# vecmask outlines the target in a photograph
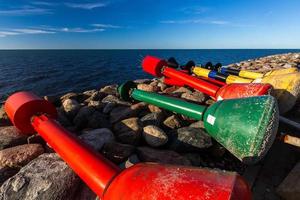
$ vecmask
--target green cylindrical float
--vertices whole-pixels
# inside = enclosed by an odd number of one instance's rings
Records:
[[[129,81],[121,85],[118,89],[121,98],[128,101],[131,100],[136,100],[145,102],[189,117],[198,120],[204,121],[204,126],[207,132],[217,141],[240,160],[248,164],[253,164],[260,160],[266,153],[271,146],[275,138],[278,126],[278,122],[279,118],[277,102],[275,98],[271,96],[262,96],[239,99],[232,99],[219,101],[208,107],[192,103],[187,102],[183,100],[137,89],[134,82]]]

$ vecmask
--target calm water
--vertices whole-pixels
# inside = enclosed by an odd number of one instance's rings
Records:
[[[81,91],[94,88],[98,88],[108,84],[121,83],[127,80],[137,79],[150,77],[142,71],[140,64],[142,57],[148,54],[166,58],[173,56],[177,58],[181,63],[186,63],[189,59],[193,59],[197,63],[204,63],[208,61],[217,62],[228,64],[248,59],[275,54],[290,52],[300,52],[300,50],[7,50],[0,50],[0,101],[5,100],[10,93],[21,90],[30,90],[35,92],[39,95],[50,95],[61,94],[70,91]]]

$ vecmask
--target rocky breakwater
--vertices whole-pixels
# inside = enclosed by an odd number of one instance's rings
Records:
[[[59,114],[58,121],[65,127],[110,160],[123,168],[127,168],[138,162],[156,162],[181,165],[215,168],[238,172],[253,179],[253,190],[257,197],[270,194],[274,197],[279,198],[275,191],[279,183],[284,179],[288,172],[299,159],[292,148],[286,146],[282,143],[278,143],[280,149],[288,148],[288,152],[280,151],[289,154],[285,159],[293,158],[287,162],[282,158],[284,164],[278,171],[284,169],[285,173],[280,172],[280,177],[273,182],[258,173],[268,169],[278,160],[269,160],[270,155],[262,162],[254,166],[254,170],[243,164],[228,152],[205,132],[202,122],[198,122],[151,105],[141,102],[126,102],[120,99],[117,90],[117,85],[110,85],[99,89],[91,90],[80,93],[71,92],[61,96],[47,96],[43,97],[55,105]],[[20,134],[11,124],[6,115],[2,105],[0,112],[0,200],[9,199],[41,199],[45,200],[60,199],[78,199],[89,200],[97,198],[94,194],[76,175],[37,134],[32,136]],[[139,89],[182,98],[188,101],[210,106],[214,102],[206,95],[190,88],[182,87],[168,86],[156,79],[151,80],[136,80]],[[234,65],[250,70],[261,71],[261,66],[275,66],[281,68],[299,65],[300,54],[283,54],[243,62]],[[288,114],[300,117],[300,107],[298,103],[293,112]],[[263,63],[258,69],[254,68],[259,63]],[[280,191],[284,190],[284,186],[280,186]],[[278,156],[271,155],[272,159]],[[272,192],[266,193],[266,189]]]

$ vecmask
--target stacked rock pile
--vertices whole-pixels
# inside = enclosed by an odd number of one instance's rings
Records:
[[[91,90],[80,93],[71,92],[61,96],[47,96],[43,97],[55,105],[59,114],[58,121],[65,127],[77,135],[84,141],[122,168],[127,168],[138,162],[156,162],[181,165],[188,165],[202,167],[217,168],[236,172],[249,177],[253,182],[254,197],[260,197],[269,188],[270,197],[279,198],[275,192],[276,188],[299,158],[295,149],[289,149],[291,160],[281,167],[286,171],[280,175],[274,183],[268,183],[269,179],[264,179],[261,173],[273,164],[268,158],[258,164],[259,168],[248,167],[235,158],[205,132],[202,122],[196,122],[185,117],[142,102],[126,102],[120,99],[117,92],[117,85],[110,85],[97,90]],[[12,125],[6,115],[2,106],[0,112],[0,199],[43,199],[47,200],[58,199],[95,199],[96,197],[73,172],[52,150],[38,135],[28,136],[19,133]],[[188,101],[206,105],[212,104],[213,100],[203,93],[185,87],[167,86],[157,79],[135,80],[138,85],[138,89],[182,98]],[[247,61],[231,65],[244,69],[264,72],[272,69],[292,67],[299,65],[300,61],[300,54],[283,54]],[[300,123],[300,104],[298,103],[293,111],[287,115]],[[291,183],[284,183],[278,188],[278,193],[286,198],[286,186]],[[287,144],[279,143],[274,145],[279,148]]]

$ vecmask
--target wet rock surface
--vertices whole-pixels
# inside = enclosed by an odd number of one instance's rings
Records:
[[[149,104],[141,102],[127,102],[121,99],[117,92],[117,85],[110,85],[97,89],[93,89],[81,93],[70,92],[62,96],[47,96],[43,97],[56,105],[58,113],[58,122],[77,136],[83,141],[102,154],[121,168],[127,168],[139,162],[158,162],[167,164],[188,165],[199,167],[217,168],[222,170],[235,171],[244,176],[252,189],[254,199],[260,200],[269,199],[294,199],[299,196],[299,166],[300,156],[298,148],[285,144],[281,141],[277,140],[263,160],[252,166],[247,166],[238,160],[206,133],[203,123]],[[5,113],[2,105],[0,105],[0,186],[0,200],[15,199],[36,199],[57,200],[61,199],[94,200],[96,196],[55,153],[48,153],[54,151],[37,135],[30,136],[21,134],[12,126]],[[165,95],[181,98],[187,101],[208,106],[215,102],[206,95],[189,87],[168,86],[162,83],[162,79],[144,79],[135,81],[140,89]],[[259,72],[265,72],[275,69],[280,69],[300,66],[300,54],[283,54],[243,61],[229,66]],[[300,103],[298,102],[292,110],[284,116],[300,123]],[[298,130],[280,124],[279,133],[288,133],[295,136]]]

